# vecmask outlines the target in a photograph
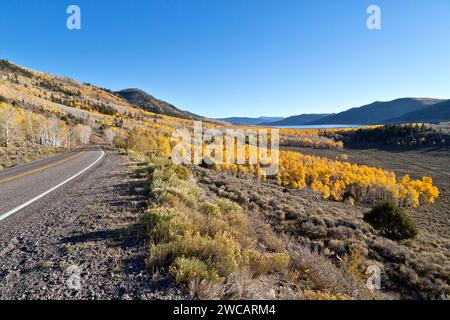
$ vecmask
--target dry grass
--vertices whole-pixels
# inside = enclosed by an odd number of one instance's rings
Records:
[[[143,216],[143,223],[147,226],[149,237],[149,254],[147,260],[147,266],[151,272],[172,277],[196,298],[245,299],[302,299],[303,290],[315,290],[324,298],[328,292],[330,300],[339,297],[364,298],[373,298],[361,279],[345,270],[346,265],[335,266],[325,256],[313,253],[303,246],[297,246],[295,250],[287,246],[286,239],[277,235],[265,217],[256,212],[243,208],[235,202],[205,192],[200,188],[189,170],[161,160],[151,160],[148,167],[148,174],[150,186],[151,205]],[[309,253],[299,257],[299,252]],[[306,256],[308,261],[303,261]]]

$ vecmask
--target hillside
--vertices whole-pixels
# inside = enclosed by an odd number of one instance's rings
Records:
[[[293,116],[286,118],[282,120],[269,123],[267,124],[271,125],[276,126],[299,125],[305,125],[313,121],[318,121],[326,117],[332,116],[334,114],[300,114],[302,115]]]
[[[0,168],[8,167],[44,157],[48,155],[88,143],[108,143],[140,140],[140,149],[144,150],[159,137],[161,144],[162,136],[169,136],[175,128],[186,127],[192,125],[192,120],[179,118],[147,111],[127,102],[124,98],[110,90],[85,83],[81,83],[66,77],[57,76],[25,68],[5,60],[0,60]],[[148,128],[145,132],[147,136],[142,140],[143,132],[137,132],[138,128]],[[205,118],[205,125],[212,125],[209,120]]]
[[[173,127],[178,123],[187,122],[186,118],[191,119],[200,117],[177,109],[171,105],[137,89],[122,90],[120,94],[88,83],[81,83],[67,77],[53,75],[19,66],[6,60],[0,60],[0,99],[7,101],[15,107],[47,116],[55,115],[59,118],[69,118],[75,122],[88,124],[92,127],[97,127],[103,124],[118,128],[134,127],[137,122],[163,123]],[[184,119],[180,117],[171,117],[172,113],[183,115]],[[123,96],[127,97],[132,103],[127,101]],[[138,106],[136,102],[147,107]],[[146,109],[158,111],[151,112]]]
[[[391,119],[400,117],[409,112],[414,112],[435,104],[441,102],[442,100],[427,98],[402,98],[386,102],[380,102],[378,101],[371,104],[356,108],[355,108],[308,123],[312,125],[325,124],[359,124],[363,125],[368,124],[381,124],[387,122]]]
[[[249,125],[260,125],[282,120],[283,119],[285,118],[280,117],[259,117],[255,118],[247,117],[230,117],[226,118],[221,118],[216,120],[218,120],[228,122],[233,124],[242,125],[240,124]]]
[[[200,120],[203,118],[199,116],[186,111],[183,111],[168,103],[164,101],[157,99],[144,91],[139,89],[131,88],[133,89],[124,89],[115,93],[119,95],[125,99],[129,103],[137,106],[145,110],[153,113],[165,115],[187,119]]]
[[[399,117],[388,120],[387,122],[394,123],[404,123],[425,122],[436,123],[448,121],[450,120],[450,100],[446,100],[437,104],[427,107],[418,110],[413,112],[407,113]]]
[[[102,119],[111,119],[138,111],[122,98],[107,90],[88,84],[83,84],[66,77],[56,76],[41,72],[24,68],[4,60],[0,60],[0,95],[9,100],[14,104],[24,109],[48,114],[69,115],[80,120],[88,120],[99,121]]]

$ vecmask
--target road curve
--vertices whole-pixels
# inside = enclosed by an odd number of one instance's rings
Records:
[[[83,174],[99,163],[104,157],[104,153],[99,146],[89,146],[80,148],[46,159],[23,165],[0,171],[0,221],[5,219],[66,184]]]

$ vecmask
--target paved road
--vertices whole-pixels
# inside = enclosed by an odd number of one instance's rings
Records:
[[[88,146],[46,159],[23,165],[0,171],[0,221],[7,219],[11,216],[19,212],[23,209],[44,198],[49,194],[66,184],[82,175],[96,165],[103,159],[104,153],[99,146]]]
[[[172,280],[153,282],[151,273],[146,272],[145,260],[148,254],[147,239],[139,224],[142,213],[142,205],[148,198],[135,192],[135,185],[141,187],[141,180],[136,181],[127,159],[110,151],[103,158],[101,148],[92,146],[84,150],[77,150],[46,160],[0,172],[0,213],[4,213],[58,185],[94,164],[80,175],[26,207],[0,221],[0,301],[4,299],[128,299],[137,300],[184,299],[188,298]],[[80,271],[80,287],[75,288],[67,284],[76,270]]]

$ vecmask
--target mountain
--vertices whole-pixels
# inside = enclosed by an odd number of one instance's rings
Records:
[[[285,118],[280,117],[259,117],[255,118],[245,117],[230,117],[226,118],[221,118],[216,120],[218,120],[228,122],[233,124],[242,125],[260,125],[282,120],[283,119]]]
[[[298,115],[289,117],[282,120],[269,123],[267,124],[270,125],[277,126],[298,125],[304,125],[309,123],[313,121],[319,121],[319,120],[332,115],[333,114],[301,114],[303,115]]]
[[[142,90],[134,88],[130,88],[115,92],[125,99],[129,103],[137,106],[142,109],[153,113],[171,116],[180,118],[196,120],[201,120],[202,117],[186,111],[181,110],[177,108],[173,105],[166,102],[158,99],[152,96],[146,92]]]
[[[407,113],[399,117],[388,120],[387,122],[392,123],[402,123],[425,122],[437,123],[441,122],[450,121],[450,100],[445,100],[445,101],[420,109],[416,111]]]
[[[112,117],[119,116],[132,113],[136,111],[133,107],[122,98],[116,95],[110,91],[96,86],[85,83],[83,84],[66,77],[58,76],[22,67],[6,60],[0,60],[0,95],[7,99],[12,104],[27,110],[42,114],[53,114],[58,117],[70,115],[70,119],[76,119],[88,122],[97,121],[111,121]]]
[[[443,101],[438,99],[424,98],[402,98],[391,101],[385,102],[378,101],[371,104],[356,108],[353,108],[343,112],[333,115],[314,121],[307,123],[312,125],[325,124],[379,124],[384,123],[392,119],[400,117],[407,113],[414,112]]]
[[[107,128],[114,128],[115,132],[125,133],[127,129],[156,124],[160,126],[171,126],[186,125],[185,119],[202,119],[208,122],[213,122],[208,119],[204,119],[191,113],[182,111],[167,103],[157,99],[141,90],[135,89],[129,89],[121,91],[119,93],[87,83],[81,83],[67,77],[54,75],[23,67],[5,60],[0,59],[0,100],[12,106],[17,110],[21,109],[27,112],[31,112],[42,125],[54,118],[61,120],[69,128],[73,128],[79,125],[89,126],[97,137],[101,136]],[[155,117],[156,113],[168,115],[173,115],[177,118],[161,117]],[[43,132],[49,129],[43,128]]]

